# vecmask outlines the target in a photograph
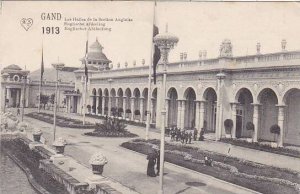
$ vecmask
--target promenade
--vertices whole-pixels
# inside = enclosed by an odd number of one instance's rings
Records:
[[[213,138],[209,137],[211,138],[204,141],[193,141],[192,144],[187,144],[190,146],[196,147],[200,149],[214,152],[238,158],[255,162],[276,167],[289,169],[300,172],[300,159],[283,155],[252,149],[246,148],[212,140]],[[136,134],[141,138],[145,137],[145,128],[136,126],[128,125],[128,130]],[[160,133],[159,129],[150,129],[149,134],[149,139],[160,139]],[[89,117],[86,117],[86,120],[93,123],[95,122],[99,122],[101,120]],[[82,119],[82,116],[76,114],[72,114],[72,118]],[[65,113],[58,113],[64,116],[70,117],[70,115]],[[170,137],[166,137],[166,142],[170,141]],[[52,113],[51,110],[47,112]],[[180,141],[176,143],[181,144]]]
[[[103,175],[115,180],[128,187],[142,194],[150,194],[157,193],[159,186],[159,177],[148,177],[146,174],[147,163],[146,156],[123,148],[119,146],[121,143],[129,140],[129,138],[103,138],[86,136],[82,135],[84,132],[93,131],[90,129],[85,130],[57,127],[56,137],[62,137],[66,139],[68,143],[65,149],[66,155],[70,156],[86,167],[90,168],[88,161],[93,153],[101,151],[108,159],[108,164],[104,167],[104,171]],[[185,168],[183,168],[166,162],[165,166],[164,187],[165,193],[186,193],[193,194],[218,193],[222,194],[237,193],[244,194],[257,192],[229,183],[223,181],[204,174],[199,173]],[[53,139],[53,132],[52,125],[32,118],[25,117],[24,120],[36,127],[40,128],[43,132],[43,136],[46,140],[46,144],[51,146]],[[137,134],[142,137],[144,136],[144,128],[132,126],[128,126],[128,129],[132,132]],[[150,138],[159,138],[159,134],[155,129],[150,131]],[[88,122],[95,122],[95,119],[86,117]],[[77,115],[72,115],[72,118],[80,117]]]

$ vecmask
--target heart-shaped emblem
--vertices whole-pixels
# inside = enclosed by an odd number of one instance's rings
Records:
[[[33,24],[33,19],[31,18],[22,18],[20,22],[22,27],[27,31],[28,31],[28,30]]]

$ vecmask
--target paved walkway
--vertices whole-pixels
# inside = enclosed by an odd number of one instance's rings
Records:
[[[145,156],[123,148],[119,146],[121,143],[129,140],[129,138],[104,138],[84,136],[81,133],[93,130],[88,129],[86,130],[57,127],[57,137],[62,137],[68,140],[68,144],[64,152],[78,161],[82,164],[90,168],[88,162],[89,159],[93,153],[100,151],[108,158],[108,164],[104,167],[104,171],[103,175],[111,178],[143,194],[150,194],[157,193],[159,186],[159,177],[153,178],[146,176],[147,161]],[[225,182],[207,175],[195,172],[172,164],[166,163],[165,167],[164,186],[165,193],[183,193],[196,194],[215,193],[222,194],[237,193],[244,194],[257,192],[246,189],[242,187]],[[52,145],[53,134],[52,125],[30,118],[25,117],[25,121],[32,124],[33,126],[41,128],[43,135],[47,140],[48,145]],[[140,127],[128,126],[128,129],[133,132],[142,136],[144,135],[144,129]],[[159,133],[150,131],[150,138],[159,138]],[[93,122],[96,120],[95,119],[86,117],[88,121]],[[73,118],[78,118],[78,115],[72,115]]]
[[[242,147],[229,144],[212,140],[208,140],[204,141],[196,141],[189,145],[195,147],[202,149],[210,151],[238,158],[264,164],[281,168],[285,168],[293,170],[300,172],[300,159],[283,155],[276,154]],[[131,132],[135,133],[141,137],[145,137],[145,127],[139,127],[130,125],[128,128]],[[149,135],[150,139],[152,138],[156,139],[160,139],[159,129],[150,129]],[[92,118],[90,117],[86,117],[86,120],[90,122],[99,122],[99,119]],[[79,119],[82,119],[82,116],[76,114],[72,114],[72,117]],[[64,113],[58,113],[61,115],[68,116],[68,114]],[[166,137],[166,141],[170,141],[170,137]]]

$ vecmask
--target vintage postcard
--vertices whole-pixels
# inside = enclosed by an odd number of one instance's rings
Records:
[[[1,128],[0,133],[1,150],[0,165],[0,193],[52,194],[120,194],[180,194],[244,194],[251,193],[284,194],[300,193],[300,6],[299,2],[216,2],[152,1],[0,1]]]

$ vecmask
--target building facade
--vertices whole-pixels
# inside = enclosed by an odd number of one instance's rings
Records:
[[[23,106],[23,99],[25,107],[38,107],[39,92],[40,78],[40,70],[31,73],[28,71],[24,70],[17,65],[12,65],[5,67],[1,72],[1,109],[5,111],[5,108],[14,108]],[[58,107],[64,108],[66,100],[63,100],[66,98],[64,93],[67,91],[73,91],[75,87],[75,83],[65,78],[71,73],[73,77],[73,71],[71,72],[62,71],[60,73],[61,81],[59,82],[58,93],[59,98],[58,103]],[[45,69],[44,74],[45,75],[42,84],[41,90],[41,94],[49,96],[55,94],[55,87],[56,85],[55,76],[52,74],[56,71],[53,69]],[[46,107],[52,106],[49,100]],[[74,78],[71,79],[74,80]]]
[[[282,41],[282,50],[276,53],[260,54],[260,44],[257,44],[257,54],[253,55],[234,57],[232,53],[232,46],[230,40],[223,41],[220,47],[220,54],[218,58],[206,59],[206,52],[199,53],[199,60],[188,61],[185,53],[181,55],[179,62],[169,63],[167,67],[167,99],[161,98],[162,78],[162,63],[157,66],[157,83],[148,89],[148,68],[143,61],[137,65],[135,61],[132,67],[128,67],[126,63],[124,68],[120,68],[119,64],[115,66],[109,64],[110,62],[102,52],[102,47],[97,40],[90,49],[93,54],[88,55],[88,77],[86,101],[86,113],[111,116],[113,111],[118,109],[124,119],[145,122],[148,99],[148,92],[151,92],[151,123],[155,124],[157,128],[161,127],[161,111],[164,102],[167,108],[166,126],[176,126],[180,128],[204,128],[209,132],[214,133],[217,140],[225,136],[224,121],[231,118],[234,124],[232,134],[233,138],[252,137],[251,131],[246,130],[246,124],[252,121],[255,127],[254,141],[274,141],[274,135],[270,133],[270,127],[276,123],[281,127],[280,143],[295,144],[300,145],[300,98],[300,51],[286,51],[286,42]],[[81,113],[83,106],[82,94],[84,83],[84,68],[75,71],[75,94],[69,94],[67,111]]]

